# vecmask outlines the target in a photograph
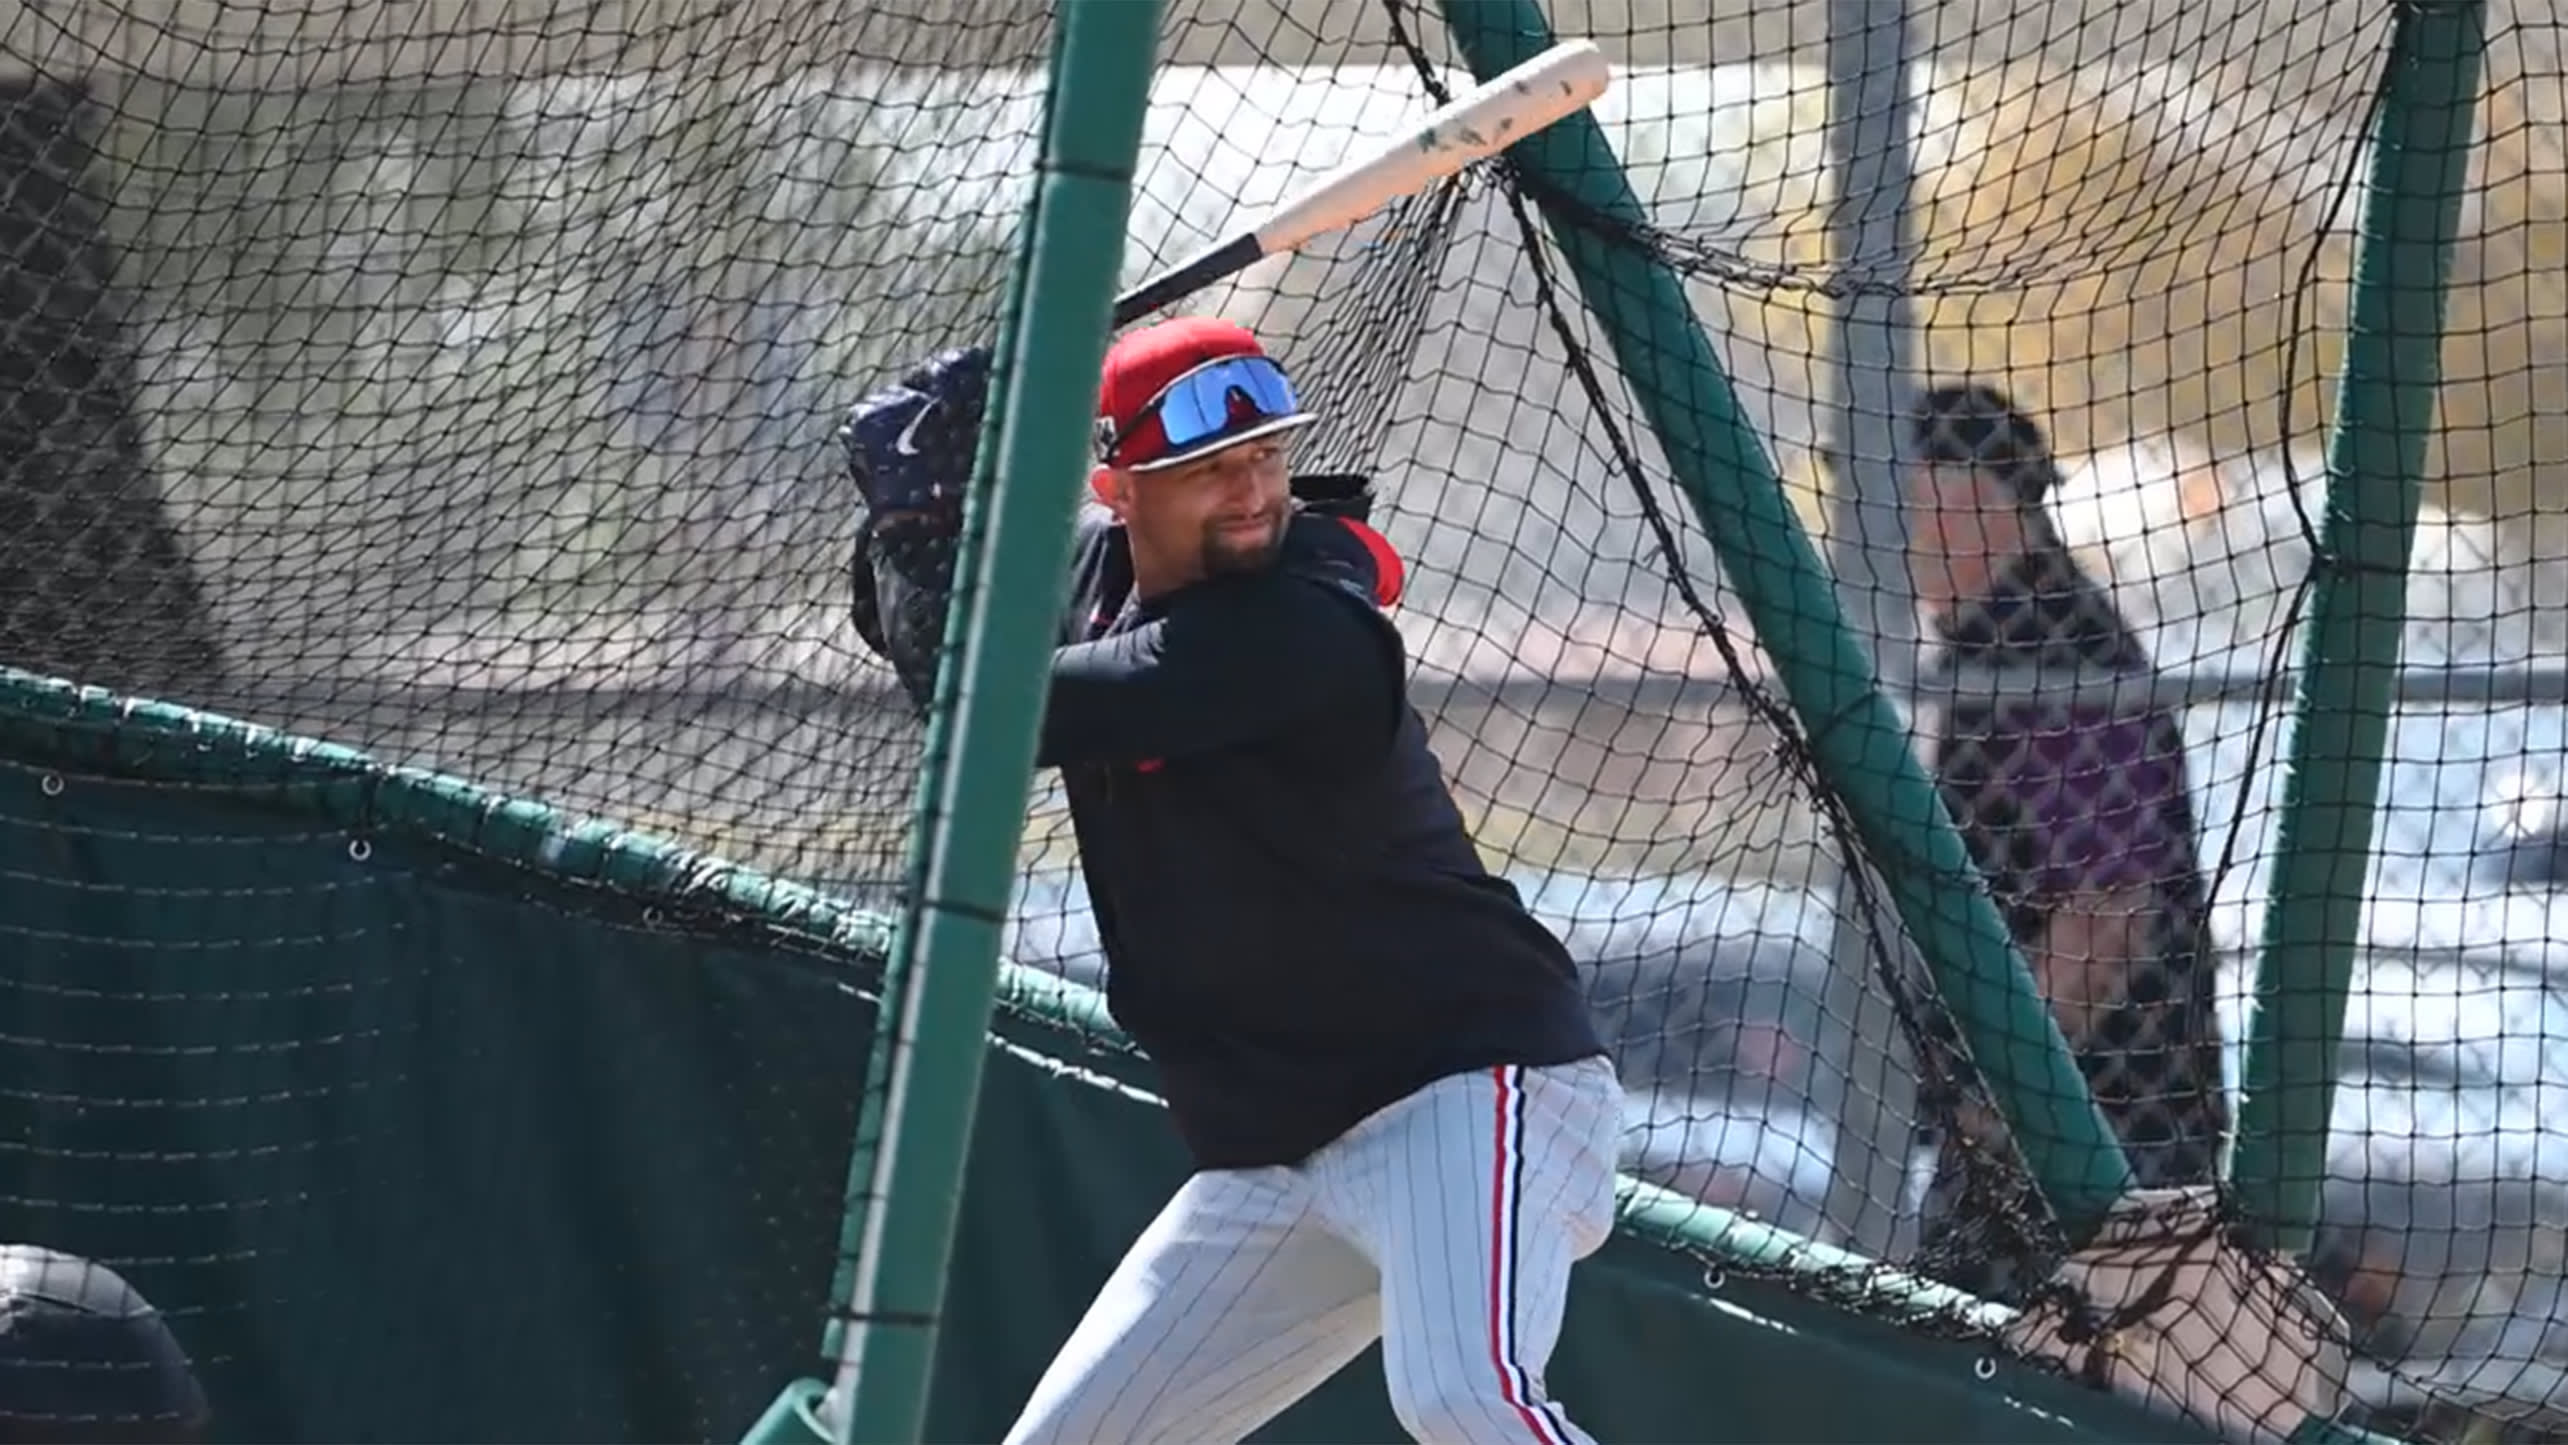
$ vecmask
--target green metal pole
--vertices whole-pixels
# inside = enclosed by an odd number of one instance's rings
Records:
[[[2435,420],[2448,273],[2467,179],[2484,23],[2483,0],[2401,0],[2396,10],[2367,183],[2344,364],[2327,456],[2328,489],[2260,959],[2233,1178],[2242,1205],[2272,1247],[2305,1252],[2316,1226],[2343,1024],[2370,869],[2374,816],[2406,611],[2405,590],[2430,432]]]
[[[1594,117],[1582,112],[1517,143],[1508,154],[1539,189],[1546,219],[1665,453],[1670,471],[1690,500],[1812,740],[1817,757],[1945,996],[2041,1188],[2073,1236],[2080,1238],[2130,1185],[2129,1167],[1936,791],[1842,612],[1830,581],[1692,311],[1679,278],[1649,251],[1597,223],[1642,224],[1646,214]],[[1476,74],[1486,79],[1539,53],[1554,42],[1537,0],[1442,0],[1443,13]],[[1554,191],[1573,200],[1575,210],[1551,204]]]
[[[892,948],[849,1182],[836,1307],[825,1348],[840,1361],[833,1389],[797,1381],[750,1432],[752,1445],[818,1440],[893,1445],[920,1440],[1001,952],[1067,564],[1069,524],[1085,477],[1096,393],[1120,268],[1161,13],[1160,0],[1065,0],[1057,10],[1041,163],[994,362],[994,388],[969,501],[923,773],[909,887]]]

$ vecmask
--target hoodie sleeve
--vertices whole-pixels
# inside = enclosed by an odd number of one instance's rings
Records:
[[[1362,595],[1316,577],[1282,570],[1206,584],[1158,619],[1107,638],[1060,648],[1055,654],[1039,753],[1043,765],[1139,764],[1246,746],[1307,743],[1334,756],[1349,746],[1388,745],[1401,696],[1401,663],[1395,635]]]

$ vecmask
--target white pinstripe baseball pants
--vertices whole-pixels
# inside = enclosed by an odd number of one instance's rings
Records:
[[[1008,1437],[1008,1445],[1194,1445],[1238,1441],[1329,1378],[1379,1336],[1394,1413],[1422,1445],[1592,1445],[1545,1393],[1543,1371],[1559,1335],[1571,1265],[1602,1245],[1612,1228],[1622,1095],[1610,1065],[1601,1058],[1553,1068],[1483,1070],[1444,1079],[1379,1111],[1296,1167],[1200,1172],[1189,1179],[1127,1254],[1041,1380]]]

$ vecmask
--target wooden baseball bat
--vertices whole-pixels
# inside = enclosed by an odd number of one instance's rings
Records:
[[[1117,329],[1243,270],[1263,258],[1296,248],[1317,236],[1349,226],[1395,200],[1417,192],[1592,103],[1609,89],[1611,70],[1592,40],[1562,43],[1459,96],[1403,134],[1384,140],[1278,205],[1251,228],[1208,249],[1120,297],[1113,308],[1113,324]]]

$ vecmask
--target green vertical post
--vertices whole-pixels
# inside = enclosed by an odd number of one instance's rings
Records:
[[[2483,0],[2403,0],[2397,3],[2366,188],[2344,363],[2327,453],[2328,489],[2285,779],[2285,793],[2257,978],[2233,1177],[2242,1205],[2272,1247],[2305,1252],[2316,1226],[2343,1023],[2370,872],[2374,817],[2406,611],[2406,581],[2439,385],[2447,279],[2467,178],[2484,22]]]
[[[2128,1165],[1920,760],[1865,651],[1845,621],[1831,582],[1670,268],[1608,225],[1642,225],[1646,214],[1596,120],[1583,111],[1515,144],[1508,154],[1541,188],[1535,197],[1668,460],[1776,668],[1825,772],[1943,993],[2040,1187],[2073,1235],[2081,1237],[2131,1184]],[[1490,78],[1554,44],[1538,0],[1442,0],[1443,15],[1477,75]]]
[[[909,885],[893,943],[849,1181],[839,1280],[826,1347],[839,1366],[826,1397],[812,1380],[792,1385],[747,1436],[754,1445],[814,1440],[892,1445],[920,1439],[1007,915],[1067,567],[1070,523],[1087,470],[1096,392],[1121,264],[1161,12],[1159,0],[1066,0],[1057,8],[1040,166],[994,361],[994,385],[969,500],[922,778]]]

